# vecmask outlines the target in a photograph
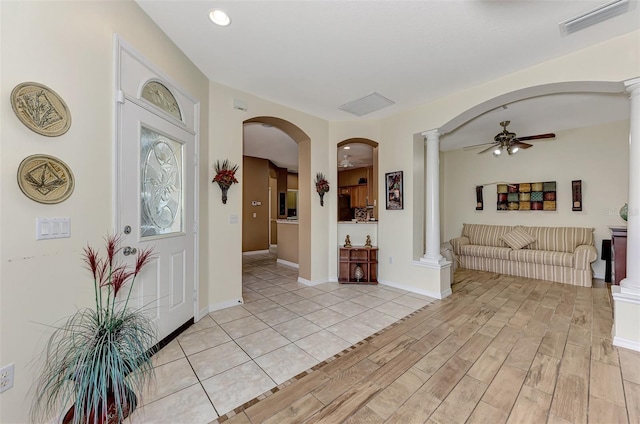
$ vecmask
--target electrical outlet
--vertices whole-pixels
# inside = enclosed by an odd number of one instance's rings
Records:
[[[0,369],[0,393],[1,393],[13,387],[14,383],[14,363],[4,367]]]

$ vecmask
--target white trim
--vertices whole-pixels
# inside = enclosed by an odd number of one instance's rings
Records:
[[[400,289],[414,293],[438,299],[443,299],[451,295],[452,293],[451,289],[449,288],[442,292],[437,292],[426,290],[421,289],[411,286],[401,284],[385,280],[379,280],[378,281],[380,284]]]
[[[250,251],[242,252],[243,255],[250,255],[267,254],[271,252],[268,250],[257,250],[255,251]]]
[[[612,295],[614,302],[617,301],[630,304],[640,305],[640,296],[635,295],[621,292],[613,292]]]
[[[593,275],[592,279],[597,279],[604,280],[605,277],[604,274],[597,273],[593,273]]]
[[[441,270],[446,268],[450,268],[452,264],[453,263],[445,260],[443,261],[445,262],[428,262],[420,260],[412,260],[411,263],[413,265],[422,267],[427,268]]]
[[[339,282],[339,281],[337,277],[329,277],[328,282]]]
[[[208,306],[208,313],[228,308],[235,306],[244,304],[243,299],[241,298],[235,298],[237,299],[233,299],[221,302],[216,303]]]
[[[123,97],[174,126],[194,136],[194,154],[198,159],[200,155],[200,101],[185,90],[144,55],[116,33],[113,36],[114,74],[114,91],[113,106],[114,110],[112,124],[114,129],[112,155],[112,168],[114,172],[112,179],[113,233],[119,232],[122,225],[119,212],[123,203],[120,196],[121,180],[120,157],[122,117]],[[166,113],[158,114],[159,108],[151,109],[147,101],[143,102],[136,98],[130,98],[122,89],[122,55],[124,51],[148,69],[155,76],[151,79],[167,85],[174,96],[176,102],[187,101],[190,105],[180,104],[183,122]],[[199,188],[199,160],[193,164],[193,171],[189,162],[187,172],[192,170],[194,177],[193,196],[193,217],[196,230],[193,237],[194,271],[193,291],[195,295],[189,294],[193,299],[193,313],[194,321],[201,319],[204,310],[198,310],[200,289],[199,246],[199,205],[200,201]],[[189,123],[185,117],[187,112],[186,106],[193,108],[188,113],[193,114]],[[180,99],[174,95],[179,94],[185,98]],[[188,162],[192,158],[187,158]]]
[[[331,281],[329,281],[325,279],[316,281],[312,281],[305,279],[299,276],[297,281],[302,284],[309,286],[314,286],[322,284]]]
[[[197,313],[194,318],[194,322],[197,322],[206,316],[209,312],[209,307],[207,306],[205,307],[199,311]]]
[[[613,344],[615,346],[625,348],[636,351],[640,351],[640,342],[620,337],[616,336],[614,336],[612,345]]]
[[[629,80],[624,81],[624,83],[625,87],[629,87],[634,85],[636,84],[640,84],[640,77],[636,77]]]
[[[276,262],[280,264],[298,269],[299,269],[299,264],[288,261],[278,258]]]

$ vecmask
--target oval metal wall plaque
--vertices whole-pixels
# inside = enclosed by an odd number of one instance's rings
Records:
[[[12,90],[11,97],[11,104],[14,111],[21,122],[33,131],[39,134],[52,137],[61,135],[67,132],[71,124],[71,117],[67,106],[60,96],[54,91],[44,85],[33,82],[26,82],[18,85]]]
[[[24,159],[19,166],[17,176],[19,187],[26,196],[37,202],[45,204],[54,204],[59,203],[67,199],[72,193],[74,189],[74,177],[69,167],[61,160],[52,156],[44,155],[33,155]]]

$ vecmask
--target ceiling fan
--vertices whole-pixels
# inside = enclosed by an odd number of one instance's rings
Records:
[[[349,155],[343,155],[344,159],[340,161],[340,167],[344,168],[353,167],[354,167],[354,163],[349,160]]]
[[[521,137],[516,137],[516,134],[507,130],[507,127],[510,123],[510,121],[502,121],[499,125],[503,127],[503,131],[497,134],[494,138],[494,142],[488,143],[484,143],[476,145],[464,147],[465,150],[476,148],[483,146],[491,145],[477,153],[481,154],[492,150],[494,156],[500,156],[505,149],[509,155],[514,155],[519,149],[526,149],[533,146],[532,144],[522,142],[527,141],[543,139],[555,138],[555,133],[550,133]]]

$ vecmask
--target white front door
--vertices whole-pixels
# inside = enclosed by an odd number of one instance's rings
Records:
[[[138,250],[153,247],[153,259],[136,279],[129,305],[144,309],[158,326],[158,342],[194,317],[195,257],[195,146],[195,134],[165,118],[143,102],[138,104],[128,98],[120,106],[120,127],[117,168],[119,173],[118,202],[117,233],[122,235],[122,246]],[[136,255],[132,254],[126,260],[134,264]]]

